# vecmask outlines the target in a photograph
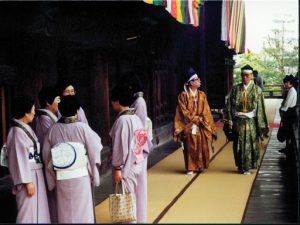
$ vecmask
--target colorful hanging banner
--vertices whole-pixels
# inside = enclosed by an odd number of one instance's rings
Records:
[[[223,0],[222,5],[222,17],[221,36],[221,40],[225,42],[229,49],[234,49],[236,53],[245,53],[245,38],[246,34],[245,19],[245,5],[244,0]]]
[[[204,4],[204,0],[142,0],[146,3],[165,7],[166,10],[179,22],[185,24],[190,24],[196,27],[199,26],[200,7]]]

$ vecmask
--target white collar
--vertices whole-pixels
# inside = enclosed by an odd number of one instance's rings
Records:
[[[190,87],[189,90],[192,94],[192,95],[194,98],[197,94],[197,89],[194,93]]]
[[[246,91],[247,89],[253,81],[251,80],[246,86],[243,82],[243,86]]]

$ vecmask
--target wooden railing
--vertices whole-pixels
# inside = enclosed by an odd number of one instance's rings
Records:
[[[263,94],[264,92],[264,97],[267,98],[283,98],[282,93],[282,89],[283,85],[265,85],[264,87]]]

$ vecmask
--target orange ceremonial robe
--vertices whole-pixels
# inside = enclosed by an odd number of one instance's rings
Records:
[[[196,171],[208,168],[210,159],[209,152],[208,140],[212,142],[217,139],[215,126],[214,122],[206,96],[204,92],[198,90],[196,95],[194,98],[191,92],[186,93],[185,91],[181,92],[178,97],[178,103],[174,120],[174,130],[173,137],[176,142],[183,142],[184,146],[184,151],[183,149],[186,170]],[[197,125],[196,126],[196,134],[192,133],[193,124]]]

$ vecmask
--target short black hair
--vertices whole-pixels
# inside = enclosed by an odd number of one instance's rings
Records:
[[[122,73],[120,77],[119,82],[121,84],[125,84],[131,86],[134,93],[143,91],[143,85],[140,78],[139,77],[137,73],[133,71],[129,71],[129,72]]]
[[[134,99],[133,98],[134,92],[132,86],[131,86],[127,84],[118,84],[118,85],[114,87],[111,93],[111,100],[114,101],[119,101],[119,103],[123,106],[130,106],[132,103]]]
[[[283,80],[284,83],[289,82],[295,87],[297,87],[298,83],[298,79],[291,74],[290,75],[286,75]]]
[[[41,108],[45,108],[47,106],[47,102],[49,104],[52,104],[57,96],[59,96],[59,94],[56,88],[48,87],[43,87],[41,91],[39,93],[39,101]]]
[[[258,73],[258,71],[257,70],[253,70],[253,75],[257,75]]]
[[[57,88],[61,96],[63,92],[68,86],[72,85],[75,88],[73,89],[77,89],[75,87],[75,82],[73,78],[62,78],[58,81]]]
[[[19,96],[14,98],[13,100],[12,109],[12,116],[17,119],[19,119],[25,116],[26,113],[30,113],[32,108],[34,105],[34,101],[32,97],[27,95],[22,95],[24,96]]]
[[[75,116],[75,113],[76,115],[78,109],[80,108],[80,104],[78,98],[75,96],[69,95],[67,96],[63,96],[61,97],[61,101],[59,105],[59,110],[62,116],[64,117],[68,117]]]

